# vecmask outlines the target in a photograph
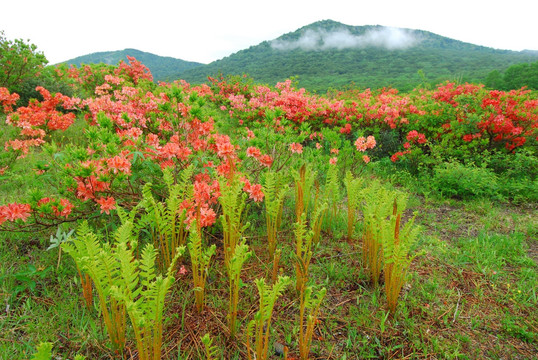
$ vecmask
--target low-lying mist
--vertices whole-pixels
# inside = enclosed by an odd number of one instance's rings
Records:
[[[273,40],[271,43],[272,48],[278,50],[291,50],[295,49],[312,50],[344,49],[349,48],[362,48],[372,46],[385,48],[390,50],[407,48],[412,46],[420,41],[413,31],[404,29],[389,27],[381,27],[383,28],[369,30],[360,35],[351,34],[348,29],[342,29],[331,31],[327,31],[320,29],[315,30],[311,29],[306,30],[300,38],[292,41],[278,40]]]

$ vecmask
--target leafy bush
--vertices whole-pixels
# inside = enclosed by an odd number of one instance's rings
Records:
[[[431,186],[440,192],[445,196],[453,197],[461,199],[467,199],[475,197],[499,197],[499,187],[497,175],[489,169],[472,165],[466,165],[456,162],[445,162],[434,168]]]

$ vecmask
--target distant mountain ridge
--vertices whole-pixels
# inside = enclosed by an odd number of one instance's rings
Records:
[[[166,58],[132,49],[127,49],[120,52],[96,53],[70,60],[66,63],[74,64],[98,62],[115,63],[129,55],[133,56],[150,68],[156,80],[168,81],[182,79],[192,83],[206,82],[208,76],[249,74],[256,82],[272,85],[291,77],[298,77],[299,85],[313,91],[323,92],[330,88],[340,88],[352,84],[361,88],[378,88],[388,86],[408,90],[425,83],[437,83],[445,80],[474,81],[483,81],[490,71],[503,70],[514,64],[538,61],[538,51],[533,50],[515,51],[493,49],[448,38],[427,31],[387,27],[378,25],[352,26],[329,20],[321,20],[269,41],[265,41],[206,65],[172,58]]]
[[[104,64],[116,65],[122,60],[127,62],[127,56],[131,56],[142,62],[146,66],[150,69],[155,81],[167,81],[174,80],[176,74],[181,73],[185,71],[199,66],[203,66],[204,64],[196,62],[187,61],[171,57],[165,57],[134,49],[125,49],[116,51],[100,52],[93,53],[65,61],[67,64],[79,66],[83,64],[106,63]]]
[[[502,70],[513,64],[538,60],[538,52],[529,51],[521,52],[494,49],[467,43],[420,30],[392,28],[377,25],[371,26],[349,26],[330,20],[323,20],[306,26],[271,41],[266,41],[204,66],[188,70],[178,75],[190,82],[202,82],[209,75],[214,76],[219,73],[240,75],[247,72],[255,81],[272,84],[293,76],[298,76],[299,85],[310,90],[326,91],[330,87],[343,87],[351,84],[363,88],[377,88],[390,86],[405,90],[409,90],[425,82],[436,83],[447,79],[465,81],[482,81],[491,70]]]

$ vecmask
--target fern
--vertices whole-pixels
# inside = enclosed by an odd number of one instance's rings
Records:
[[[348,171],[344,179],[344,183],[346,188],[348,209],[347,216],[347,234],[348,240],[352,239],[355,227],[355,223],[356,213],[359,202],[363,180],[359,178],[354,178],[350,171]]]
[[[234,253],[236,247],[243,232],[248,228],[249,224],[243,225],[242,218],[247,196],[242,190],[242,185],[238,178],[236,177],[230,182],[222,178],[219,182],[221,192],[221,196],[219,197],[219,201],[222,207],[222,214],[220,218],[223,230],[223,237],[225,260],[225,266],[229,267],[230,260]]]
[[[86,222],[83,222],[77,231],[77,238],[70,244],[64,244],[64,250],[73,257],[77,265],[90,276],[94,283],[99,297],[99,301],[105,325],[114,348],[121,352],[125,342],[126,314],[127,312],[133,327],[140,359],[145,360],[158,360],[161,356],[162,328],[162,315],[164,308],[165,297],[174,279],[173,274],[173,269],[178,258],[184,251],[184,247],[179,248],[175,251],[176,255],[171,262],[165,277],[156,275],[155,264],[157,253],[152,244],[148,244],[143,250],[140,259],[136,259],[133,253],[137,247],[137,239],[134,234],[134,226],[124,212],[123,223],[114,233],[114,242],[113,246],[107,243],[101,244]]]
[[[228,268],[229,282],[229,302],[228,321],[231,337],[235,337],[236,331],[237,312],[239,299],[240,279],[240,274],[244,264],[252,254],[249,250],[248,246],[244,241],[237,246],[236,245],[235,251],[232,257]]]
[[[313,244],[318,244],[320,240],[323,220],[328,210],[328,204],[325,202],[320,205],[316,205],[315,210],[312,215],[311,223],[313,234],[312,240]]]
[[[129,223],[125,223],[117,232],[117,249],[116,254],[121,265],[121,273],[120,280],[110,288],[113,296],[125,304],[130,319],[133,326],[138,352],[138,357],[142,360],[160,360],[161,354],[164,304],[166,295],[174,281],[173,270],[178,259],[185,251],[185,247],[178,248],[165,276],[157,276],[155,272],[155,262],[158,254],[152,244],[148,244],[143,250],[139,261],[134,258],[132,247],[127,246],[134,241],[130,232],[133,226]]]
[[[44,343],[40,343],[37,347],[36,352],[32,357],[30,360],[52,360],[52,347],[53,347],[52,343],[46,342]],[[81,355],[76,355],[74,359],[75,360],[86,360],[85,356]]]
[[[46,342],[44,343],[40,343],[37,348],[37,352],[32,356],[31,360],[51,360],[52,356],[52,343]]]
[[[300,325],[299,344],[300,356],[302,360],[307,360],[309,355],[311,345],[312,337],[319,313],[322,300],[323,300],[326,294],[326,289],[323,288],[317,292],[315,298],[313,296],[313,288],[308,285],[301,294],[300,299]],[[308,309],[308,314],[304,315]]]
[[[111,288],[119,278],[120,274],[120,264],[115,257],[114,251],[109,244],[101,244],[96,236],[89,227],[85,220],[77,230],[76,238],[70,243],[65,243],[62,245],[65,252],[69,254],[74,260],[78,268],[92,279],[99,298],[99,303],[104,322],[113,347],[116,351],[122,351],[125,343],[126,314],[124,305],[111,296]]]
[[[275,252],[278,238],[277,234],[280,227],[282,216],[284,199],[288,191],[288,185],[282,185],[282,179],[275,172],[267,172],[265,178],[265,183],[263,187],[263,192],[265,195],[264,199],[266,210],[266,220],[269,256],[274,259]]]
[[[311,191],[317,174],[312,170],[310,166],[303,164],[298,172],[294,172],[293,175],[295,183],[295,206],[296,218],[298,222],[302,213],[308,214],[308,211],[310,203]]]
[[[163,170],[163,178],[168,190],[168,196],[163,203],[155,199],[152,193],[152,183],[145,184],[142,190],[143,200],[139,205],[146,211],[140,223],[141,226],[148,226],[153,240],[154,246],[159,249],[161,258],[160,262],[162,270],[166,270],[175,256],[176,249],[186,244],[187,232],[185,227],[186,211],[181,209],[181,203],[192,196],[192,185],[190,185],[190,180],[194,171],[194,166],[189,166],[180,173],[176,184],[171,170],[167,168]]]
[[[383,232],[384,220],[390,217],[394,212],[394,202],[404,205],[406,199],[404,195],[384,188],[380,182],[376,181],[371,184],[361,192],[361,196],[364,202],[362,207],[364,219],[364,226],[362,255],[363,263],[372,283],[377,287],[379,283],[379,279],[383,265],[383,258],[382,254],[383,246]]]
[[[216,248],[214,244],[210,247],[204,250],[202,248],[202,240],[200,232],[199,232],[196,220],[194,220],[190,226],[190,230],[189,241],[187,245],[190,255],[191,260],[194,285],[196,307],[199,312],[203,311],[204,303],[206,278],[208,273],[211,257],[215,254]]]
[[[269,340],[271,320],[275,304],[285,288],[290,284],[290,280],[288,276],[283,277],[279,277],[272,287],[266,285],[264,279],[256,279],[255,282],[259,292],[259,310],[255,315],[253,320],[250,321],[247,329],[247,348],[248,358],[252,360],[250,345],[250,339],[254,334],[255,338],[255,360],[268,359]]]
[[[404,209],[398,207],[396,201],[394,204],[394,213],[389,220],[384,220],[382,241],[383,241],[384,268],[385,290],[387,298],[387,306],[391,315],[395,315],[399,294],[404,283],[410,265],[415,256],[409,256],[412,245],[416,242],[417,236],[420,230],[419,227],[414,226],[414,217],[400,230],[401,215]]]
[[[325,187],[325,195],[328,206],[328,214],[325,218],[324,228],[331,233],[332,233],[335,222],[337,218],[338,209],[338,205],[340,201],[340,182],[338,178],[338,167],[333,165],[328,169]]]
[[[201,339],[202,343],[204,344],[204,348],[206,357],[206,360],[216,360],[218,357],[218,347],[215,345],[213,345],[213,340],[207,332]]]
[[[294,232],[296,241],[296,250],[295,257],[296,267],[296,290],[300,293],[308,280],[308,270],[312,255],[312,245],[313,233],[311,230],[307,230],[305,213],[304,212],[295,226]]]

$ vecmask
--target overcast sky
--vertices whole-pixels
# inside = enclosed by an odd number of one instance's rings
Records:
[[[389,0],[347,1],[339,0],[317,1],[272,0],[268,1],[242,0],[155,0],[151,1],[97,0],[86,1],[74,0],[27,1],[23,0],[0,0],[0,28],[8,39],[22,38],[29,39],[45,54],[51,64],[94,52],[118,50],[133,48],[163,56],[170,56],[190,61],[208,63],[266,40],[272,40],[282,35],[319,20],[330,19],[349,25],[380,25],[425,30],[454,39],[494,48],[515,50],[532,49],[538,50],[538,28],[536,0],[487,1],[481,0],[453,0],[449,1],[423,0]]]

